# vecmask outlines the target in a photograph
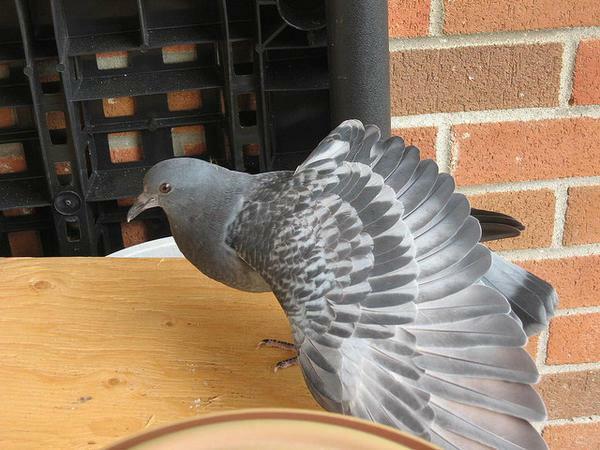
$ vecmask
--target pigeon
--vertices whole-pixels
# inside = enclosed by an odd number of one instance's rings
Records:
[[[536,366],[524,348],[528,336],[546,327],[559,299],[549,284],[492,252],[479,242],[519,234],[523,227],[517,220],[503,214],[471,208],[465,196],[456,192],[452,176],[439,172],[434,160],[421,160],[419,150],[397,137],[382,140],[379,129],[350,119],[333,130],[295,171],[270,172],[254,175],[236,172],[198,159],[176,158],[159,162],[146,173],[143,191],[127,214],[129,221],[148,208],[159,207],[165,211],[175,240],[185,257],[206,275],[233,288],[253,292],[272,291],[289,319],[294,344],[265,340],[262,344],[292,349],[298,354],[280,367],[298,363],[310,392],[324,409],[389,425],[428,440],[446,449],[546,449],[546,444],[531,423],[546,419],[545,405],[532,386],[539,378]]]

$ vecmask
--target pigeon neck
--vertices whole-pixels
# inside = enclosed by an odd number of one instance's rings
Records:
[[[260,276],[246,265],[229,246],[225,243],[227,228],[242,207],[244,196],[252,192],[256,182],[255,177],[247,174],[220,170],[208,176],[214,177],[210,192],[197,191],[188,197],[184,204],[179,205],[180,214],[175,213],[168,214],[173,235],[182,253],[199,269],[206,275],[229,286],[242,290],[257,291],[269,290]]]

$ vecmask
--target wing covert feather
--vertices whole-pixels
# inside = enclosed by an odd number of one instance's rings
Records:
[[[269,178],[245,204],[230,230],[230,244],[272,287],[290,321],[299,351],[299,361],[308,387],[324,408],[392,425],[451,448],[545,448],[544,442],[527,421],[544,418],[544,405],[530,385],[539,378],[534,364],[522,347],[527,339],[519,321],[514,318],[505,296],[479,282],[491,265],[490,251],[478,244],[482,232],[478,222],[469,216],[470,208],[464,196],[454,192],[454,182],[449,175],[439,174],[434,161],[419,161],[419,151],[397,138],[381,142],[376,127],[363,127],[359,121],[346,121],[324,139],[291,177]]]

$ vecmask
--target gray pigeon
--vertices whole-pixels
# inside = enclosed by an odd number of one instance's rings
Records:
[[[296,172],[276,172],[254,175],[239,173],[196,159],[177,158],[158,163],[145,176],[144,189],[127,216],[131,219],[149,207],[161,207],[166,211],[175,240],[185,256],[206,275],[229,286],[246,291],[273,291],[288,317],[292,329],[297,360],[311,393],[325,409],[386,424],[429,440],[445,449],[543,449],[547,446],[530,422],[545,419],[545,406],[531,385],[538,381],[536,366],[523,348],[529,335],[546,326],[558,301],[554,290],[547,283],[489,251],[478,241],[518,234],[521,224],[506,215],[471,209],[466,198],[457,192],[451,175],[440,173],[434,160],[420,161],[418,150],[395,137],[382,142],[378,128],[347,120],[324,139]]]

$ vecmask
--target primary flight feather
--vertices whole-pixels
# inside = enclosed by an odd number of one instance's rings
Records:
[[[451,175],[440,173],[432,160],[420,160],[416,147],[406,147],[400,137],[382,141],[377,126],[364,127],[359,121],[346,121],[325,138],[296,172],[275,172],[253,175],[234,172],[196,159],[178,158],[157,163],[145,176],[144,191],[129,212],[130,219],[149,207],[162,207],[167,214],[175,240],[184,255],[205,274],[234,288],[250,291],[273,291],[289,319],[300,366],[311,393],[325,409],[377,421],[418,435],[448,449],[543,449],[547,447],[530,422],[545,419],[545,406],[531,386],[538,378],[536,366],[523,348],[528,336],[547,325],[558,299],[550,285],[488,250],[478,242],[517,235],[523,226],[507,215],[471,209],[465,197],[457,192]]]

